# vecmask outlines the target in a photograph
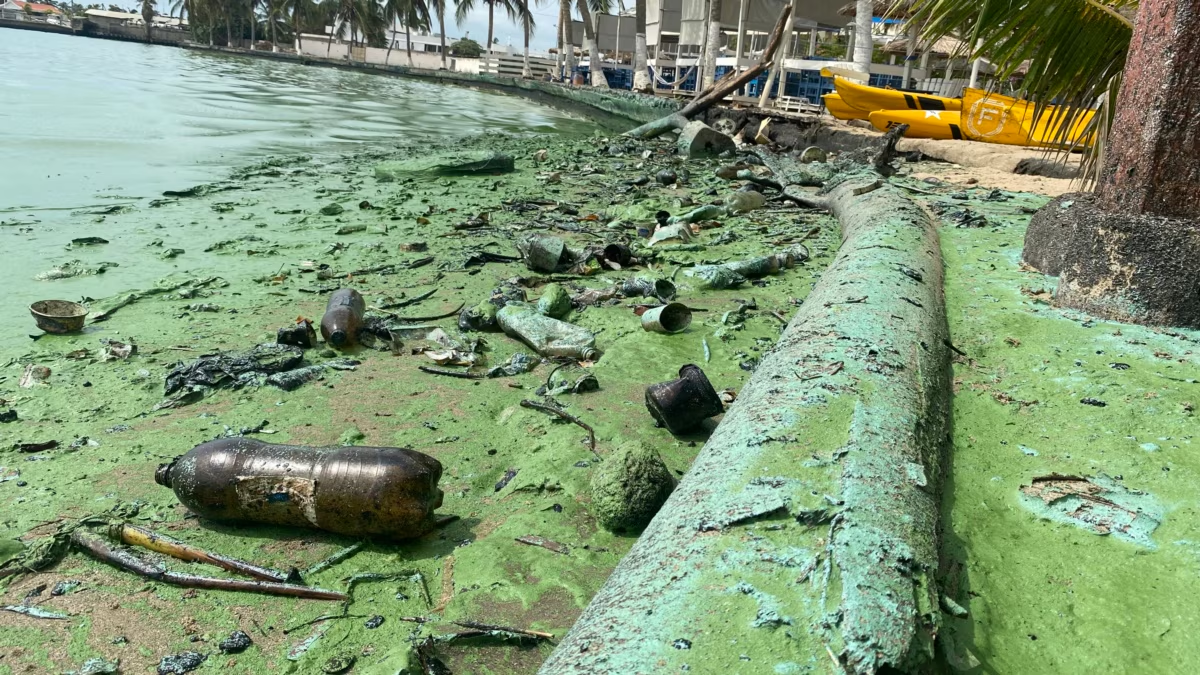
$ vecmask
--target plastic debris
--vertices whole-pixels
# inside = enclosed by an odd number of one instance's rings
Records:
[[[320,324],[321,334],[325,342],[339,349],[357,344],[360,330],[363,326],[363,316],[365,312],[365,302],[361,294],[354,289],[344,288],[336,291],[331,295]]]
[[[169,399],[159,404],[159,407],[176,407],[202,398],[216,388],[227,387],[240,387],[264,382],[269,375],[292,370],[300,364],[303,358],[303,351],[298,347],[275,344],[261,344],[245,352],[225,352],[203,356],[193,362],[177,364],[166,376],[165,392]]]
[[[277,344],[296,346],[306,349],[315,347],[317,343],[317,337],[311,320],[299,317],[294,325],[278,329],[277,334]]]
[[[510,336],[521,340],[542,356],[555,357],[568,357],[592,361],[600,355],[596,348],[594,335],[581,327],[544,316],[529,304],[512,302],[508,304],[497,313],[497,321],[503,331]]]
[[[218,521],[243,521],[316,528],[353,536],[375,536],[409,538],[423,535],[435,526],[434,510],[442,505],[443,493],[437,486],[443,466],[430,456],[409,449],[355,446],[327,448],[269,444],[246,438],[227,438],[203,443],[172,462],[158,466],[155,481],[172,489],[180,502],[199,515]]]
[[[504,364],[495,366],[488,370],[487,377],[492,378],[504,376],[514,376],[526,373],[534,369],[540,362],[540,360],[523,352],[517,352],[510,357],[509,361]]]

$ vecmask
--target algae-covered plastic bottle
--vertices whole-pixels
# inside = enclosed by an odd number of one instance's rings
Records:
[[[321,322],[321,333],[327,343],[337,348],[352,346],[357,342],[358,334],[363,324],[363,317],[365,310],[365,301],[359,292],[353,289],[345,288],[334,292],[329,299],[326,310]]]
[[[600,354],[595,345],[595,338],[592,333],[576,325],[554,319],[539,313],[536,307],[525,303],[511,302],[497,312],[497,322],[506,334],[522,341],[542,356],[551,357],[566,357],[585,360],[594,360]]]
[[[205,442],[170,463],[158,466],[155,482],[172,489],[181,503],[200,516],[215,520],[318,528],[355,537],[381,536],[398,539],[419,537],[435,527],[434,510],[442,505],[443,493],[438,487],[443,465],[429,455],[403,448],[350,446],[326,448],[269,444],[253,439],[237,437]]]

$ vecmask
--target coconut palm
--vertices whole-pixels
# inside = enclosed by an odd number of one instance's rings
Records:
[[[922,37],[927,42],[955,34],[976,47],[973,57],[986,56],[997,67],[997,79],[1005,79],[1015,74],[1027,63],[1023,84],[1025,96],[1036,103],[1037,116],[1052,101],[1057,104],[1055,115],[1063,120],[1057,123],[1063,140],[1076,123],[1102,98],[1107,102],[1105,115],[1095,115],[1092,131],[1104,131],[1110,121],[1133,31],[1132,16],[1138,5],[1137,0],[1025,0],[1021,2],[964,0],[914,0],[911,21],[924,26]],[[1098,143],[1086,166],[1092,176],[1098,165],[1103,143]]]
[[[529,49],[531,36],[536,26],[530,6],[529,0],[518,0],[519,4],[519,20],[522,30],[524,42],[523,59],[523,77],[528,78],[532,78],[532,72],[530,64]],[[543,0],[535,0],[536,4],[540,5]]]
[[[495,11],[498,5],[512,22],[520,22],[522,0],[480,0],[488,6],[488,33],[485,48],[489,53],[494,40],[494,21]],[[474,10],[476,5],[476,0],[458,0],[456,11],[456,22],[461,26],[470,12]]]
[[[155,0],[141,0],[141,5],[140,12],[144,22],[146,33],[146,41],[150,42],[152,38],[152,21],[155,14]]]
[[[646,0],[635,0],[635,37],[633,85],[634,91],[644,91],[652,89],[653,85],[648,70],[648,54],[646,33],[647,29],[647,9]]]
[[[427,4],[430,10],[437,15],[439,37],[440,39],[440,52],[441,68],[446,70],[447,66],[446,56],[447,50],[445,32],[445,15],[447,7],[446,0],[428,0]]]
[[[411,29],[415,27],[419,30],[428,30],[431,23],[429,13],[429,9],[424,0],[384,0],[383,9],[383,15],[388,27],[394,30],[397,22],[402,23],[405,29],[406,39],[406,47],[409,67],[413,66],[411,42]],[[394,42],[389,39],[385,63],[389,62]]]
[[[595,14],[598,21],[599,15],[611,11],[612,6],[610,0],[577,0],[577,6],[581,15],[585,36],[585,48],[590,54],[590,78],[592,87],[608,88],[607,78],[603,73],[601,56],[596,33],[597,24],[593,23],[592,15]]]

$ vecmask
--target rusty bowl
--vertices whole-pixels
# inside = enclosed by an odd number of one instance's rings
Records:
[[[86,307],[78,303],[61,300],[43,300],[32,303],[29,309],[38,327],[47,333],[64,334],[78,331],[83,328],[85,319],[89,312]]]

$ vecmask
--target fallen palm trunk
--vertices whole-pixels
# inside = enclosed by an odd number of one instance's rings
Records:
[[[867,674],[890,668],[914,672],[930,662],[939,620],[936,583],[939,495],[949,423],[950,370],[938,235],[931,220],[901,190],[881,185],[880,175],[867,171],[847,177],[825,197],[813,200],[836,214],[844,230],[840,252],[698,456],[688,474],[540,671],[542,675],[673,672],[827,672],[832,658],[836,672]]]

